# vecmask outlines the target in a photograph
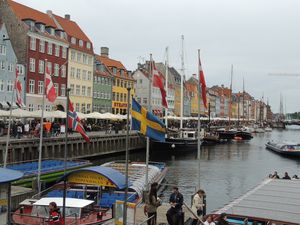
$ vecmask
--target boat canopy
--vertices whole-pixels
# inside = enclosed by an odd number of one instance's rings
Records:
[[[107,167],[101,166],[95,166],[91,167],[87,167],[72,171],[63,176],[60,180],[60,181],[65,180],[71,183],[85,184],[90,185],[95,185],[109,187],[114,187],[118,189],[124,189],[126,186],[125,181],[125,177],[122,173],[115,169]],[[130,181],[129,183],[129,187],[131,185]]]
[[[300,219],[300,180],[267,179],[261,184],[256,187],[241,197],[235,200],[221,209],[214,213],[219,214],[224,213],[235,215],[266,219],[273,221],[283,221],[293,223],[299,223]]]
[[[82,199],[68,198],[66,198],[66,207],[73,208],[83,208],[93,203],[94,201]],[[63,207],[63,198],[59,197],[47,197],[39,200],[32,204],[35,206],[48,206],[51,202],[55,202],[56,203],[58,207]]]
[[[10,169],[2,168],[0,166],[0,184],[3,183],[9,183],[17,180],[23,177],[24,174],[22,172]]]

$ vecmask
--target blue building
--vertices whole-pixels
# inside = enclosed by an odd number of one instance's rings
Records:
[[[0,109],[8,108],[7,102],[12,102],[12,96],[14,88],[14,84],[16,76],[16,66],[18,67],[19,73],[19,79],[22,84],[22,98],[24,102],[25,84],[25,70],[23,65],[17,64],[17,58],[9,38],[5,24],[0,22]],[[13,105],[15,105],[16,100],[16,96],[14,96],[14,100]]]

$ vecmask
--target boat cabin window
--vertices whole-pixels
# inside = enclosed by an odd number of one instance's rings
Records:
[[[32,213],[31,211],[31,216],[46,218],[50,217],[49,216],[49,207],[47,206],[33,206]]]
[[[80,208],[66,208],[66,216],[69,217],[75,217],[75,213],[76,215],[76,217],[79,218],[80,214],[80,210],[81,212]],[[60,212],[62,212],[62,208],[60,208]]]

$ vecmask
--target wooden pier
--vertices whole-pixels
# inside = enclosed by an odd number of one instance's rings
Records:
[[[125,151],[126,139],[125,133],[117,134],[105,134],[102,132],[93,132],[88,134],[92,143],[88,143],[77,133],[69,136],[68,141],[68,146],[67,158],[72,159],[87,158],[116,153],[120,153]],[[39,138],[31,138],[25,137],[21,139],[11,139],[9,146],[8,157],[8,163],[20,162],[30,160],[37,160],[38,156]],[[65,139],[64,135],[59,137],[51,137],[43,139],[42,158],[63,158],[65,146]],[[129,141],[129,150],[133,150],[145,148],[145,139],[135,132],[130,132]],[[4,138],[0,140],[0,162],[3,162],[3,155],[6,145],[5,139]]]

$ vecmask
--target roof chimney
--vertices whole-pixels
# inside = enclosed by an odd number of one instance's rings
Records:
[[[66,20],[70,20],[71,18],[70,14],[65,14],[65,18]]]
[[[99,52],[101,52],[101,56],[106,57],[108,58],[109,56],[109,48],[107,47],[101,47],[101,51]]]
[[[52,10],[47,10],[46,13],[51,17],[53,14]]]

